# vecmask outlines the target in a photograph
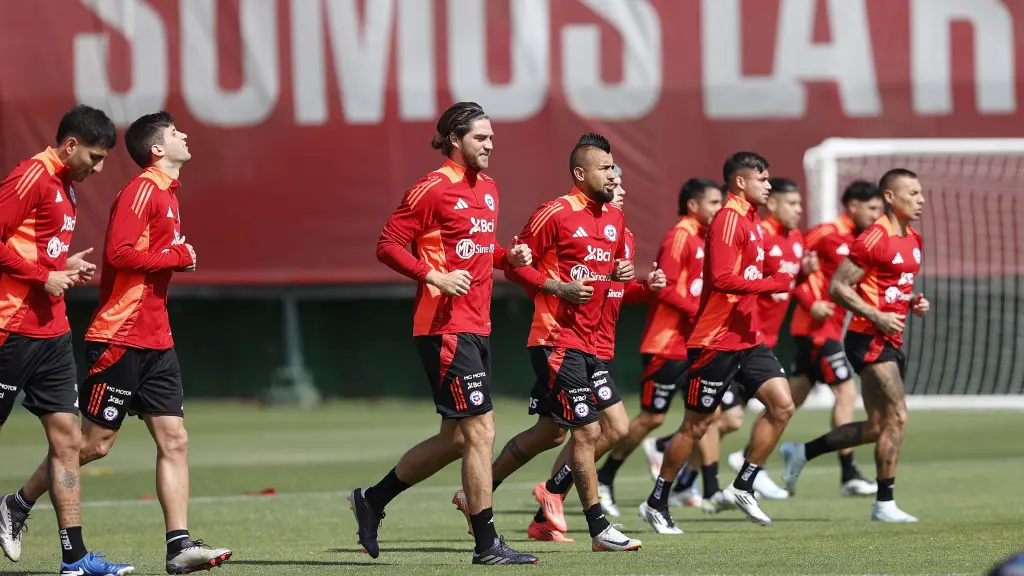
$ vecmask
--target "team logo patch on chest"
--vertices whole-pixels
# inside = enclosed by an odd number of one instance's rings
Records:
[[[607,224],[604,228],[603,232],[604,236],[608,241],[615,242],[617,238],[617,229],[611,224]]]
[[[493,211],[495,210],[495,201],[492,195],[487,192],[484,196],[485,203],[490,210]]]

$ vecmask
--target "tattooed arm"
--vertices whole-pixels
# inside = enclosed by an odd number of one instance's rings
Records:
[[[849,259],[845,259],[840,265],[831,280],[829,287],[829,295],[840,305],[856,314],[874,322],[878,311],[863,300],[857,293],[855,286],[864,276],[865,271]]]

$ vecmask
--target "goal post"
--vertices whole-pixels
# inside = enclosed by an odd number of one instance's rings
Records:
[[[865,139],[831,138],[804,153],[808,226],[835,219],[841,212],[841,195],[846,186],[857,178],[876,182],[887,169],[898,167],[915,171],[921,179],[925,201],[922,219],[914,225],[922,234],[924,244],[922,269],[914,289],[928,296],[933,309],[925,319],[909,318],[906,334],[908,406],[947,408],[1024,408],[1024,138],[1000,139]],[[831,394],[826,390],[816,390],[815,403],[831,404]]]

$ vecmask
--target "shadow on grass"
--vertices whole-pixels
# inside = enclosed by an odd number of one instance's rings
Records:
[[[297,560],[232,560],[229,565],[277,566],[322,566],[326,567],[335,566],[360,566],[365,567],[381,565],[391,565],[388,563],[375,561],[369,559],[365,562],[327,561]],[[36,572],[35,574],[45,574],[42,572]]]

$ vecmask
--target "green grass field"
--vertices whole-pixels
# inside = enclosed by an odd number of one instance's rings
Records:
[[[880,525],[869,521],[871,499],[839,498],[837,459],[828,456],[807,466],[798,498],[762,504],[775,523],[770,529],[756,526],[734,512],[708,516],[691,509],[676,509],[674,517],[687,534],[658,537],[634,512],[652,486],[641,454],[622,469],[617,489],[625,532],[643,539],[644,549],[635,553],[593,553],[575,493],[566,502],[573,544],[538,543],[526,539],[526,528],[536,506],[529,489],[546,476],[555,453],[538,457],[496,492],[495,509],[499,530],[514,547],[538,554],[541,565],[490,570],[542,574],[927,574],[980,573],[1024,544],[1024,412],[912,412],[896,489],[898,504],[921,519],[917,525]],[[380,533],[381,557],[372,561],[356,543],[354,521],[344,496],[351,488],[373,483],[388,471],[405,449],[434,431],[439,421],[428,403],[343,403],[310,412],[194,403],[187,406],[192,480],[191,531],[214,545],[234,548],[235,555],[219,574],[325,574],[351,570],[369,574],[458,574],[486,570],[470,565],[472,543],[463,517],[449,502],[460,480],[457,464],[393,501]],[[133,562],[142,574],[163,574],[163,523],[154,488],[155,450],[142,422],[131,420],[108,458],[85,468],[83,489],[86,544],[109,552],[112,560]],[[20,409],[5,426],[0,444],[0,493],[16,490],[45,453],[40,424]],[[0,556],[0,574],[54,574],[59,565],[55,519],[48,505],[34,510],[21,563],[13,564]],[[529,423],[524,401],[497,402],[498,446]],[[828,420],[826,411],[798,412],[783,440],[806,440],[821,432]],[[874,474],[871,450],[863,447],[856,456],[866,474]],[[749,426],[725,441],[727,451],[742,446]],[[781,462],[776,454],[768,465],[777,480]],[[276,496],[246,496],[268,488],[276,488]],[[728,484],[733,474],[723,462],[722,481]]]

